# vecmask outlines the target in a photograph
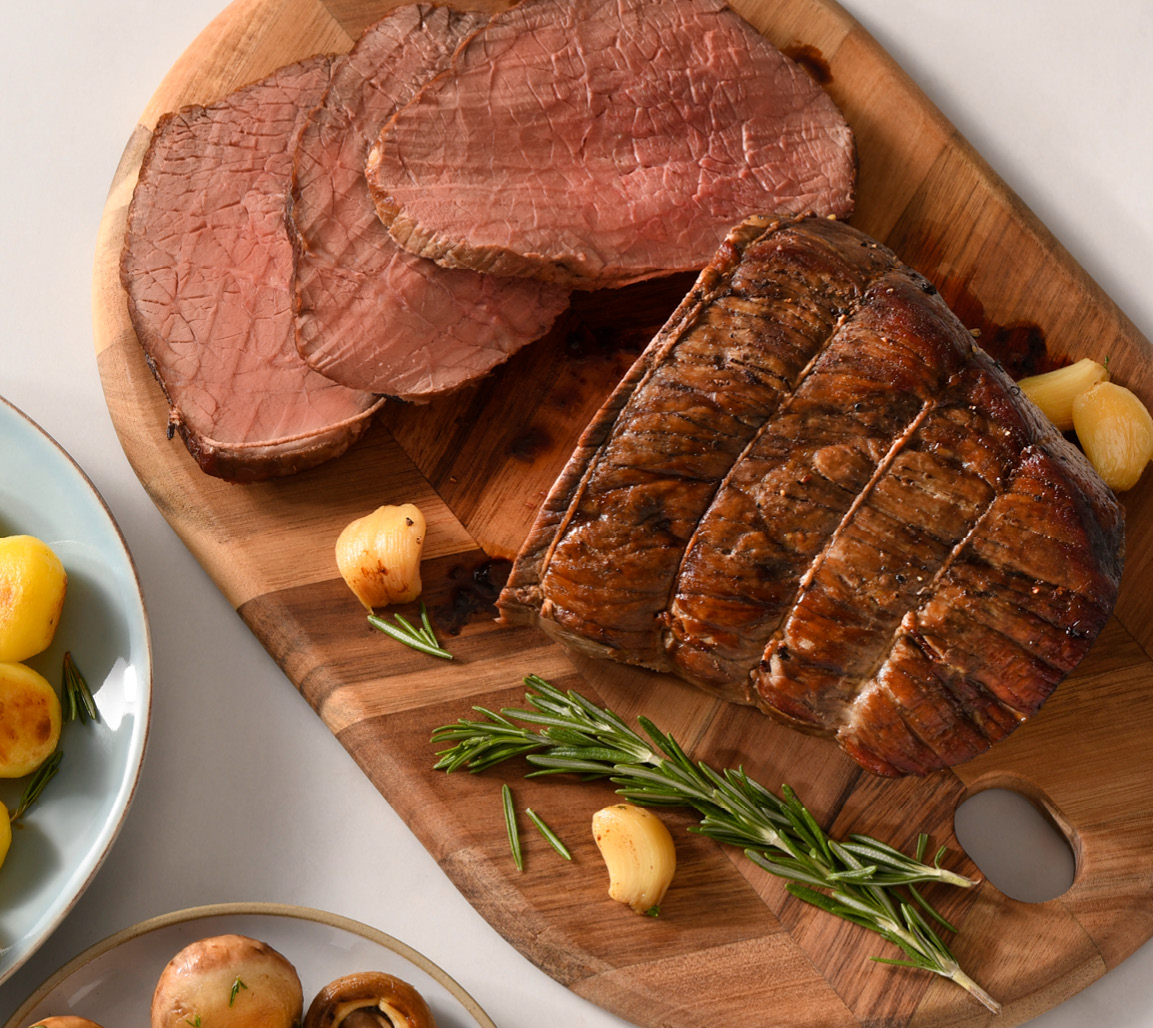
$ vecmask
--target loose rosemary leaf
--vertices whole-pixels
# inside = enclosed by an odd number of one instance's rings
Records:
[[[62,690],[64,695],[63,716],[66,721],[78,720],[82,723],[100,720],[99,712],[92,694],[86,680],[77,667],[70,651],[66,651],[63,658],[62,675]]]
[[[552,847],[565,859],[571,861],[572,857],[571,852],[554,832],[532,808],[526,808],[525,813]]]
[[[523,871],[523,859],[515,810],[510,787],[506,782],[501,789],[503,811],[509,844],[518,871]]]
[[[18,821],[36,801],[50,780],[54,777],[58,770],[63,757],[63,752],[58,748],[32,774],[27,783],[15,810],[9,814],[10,823]]]
[[[421,628],[418,628],[400,614],[394,614],[395,625],[376,614],[369,614],[367,619],[370,625],[399,642],[411,648],[442,659],[453,660],[453,654],[441,647],[433,631],[428,615],[426,606],[422,600],[420,607]]]

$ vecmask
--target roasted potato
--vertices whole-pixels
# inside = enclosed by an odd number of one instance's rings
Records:
[[[59,622],[66,592],[67,576],[61,561],[46,543],[28,534],[0,538],[0,662],[16,662],[23,661],[45,650],[51,643]]]
[[[35,771],[54,751],[58,743],[61,730],[62,714],[61,703],[53,686],[36,671],[21,663],[0,663],[0,778],[20,778]]]
[[[6,806],[0,802],[0,866],[2,866],[6,858],[11,844],[12,834],[10,815]]]

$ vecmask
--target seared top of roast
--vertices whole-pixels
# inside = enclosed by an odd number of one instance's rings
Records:
[[[841,222],[815,218],[775,221],[757,217],[740,226],[587,430],[520,555],[500,604],[507,619],[534,621],[572,646],[678,675],[726,698],[754,705],[804,730],[832,735],[864,766],[880,774],[923,773],[970,758],[1030,716],[1082,657],[1112,610],[1122,570],[1123,524],[1120,507],[1081,454],[1026,400],[953,315],[930,284],[883,247]]]

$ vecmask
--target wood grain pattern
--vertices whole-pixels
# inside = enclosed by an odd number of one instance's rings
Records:
[[[921,828],[953,846],[952,814],[963,797],[992,786],[1014,787],[1034,800],[1066,832],[1077,858],[1076,880],[1064,896],[1040,905],[1012,901],[990,885],[938,898],[962,929],[955,948],[963,965],[1006,1005],[997,1025],[1019,1024],[1066,998],[1116,965],[1153,934],[1149,847],[1153,839],[1153,597],[1145,587],[1153,557],[1153,478],[1127,495],[1128,565],[1117,613],[1083,665],[1034,720],[981,759],[921,781],[878,781],[865,775],[831,743],[801,736],[662,676],[573,657],[530,629],[498,629],[491,620],[484,574],[493,559],[512,557],[584,423],[685,290],[684,279],[582,297],[562,326],[478,385],[423,407],[386,407],[364,440],[343,458],[291,480],[240,487],[201,475],[179,442],[165,438],[166,407],[132,332],[116,273],[127,206],[151,128],[162,111],[207,100],[313,52],[342,50],[392,4],[386,0],[236,0],[196,39],[157,90],[127,146],[104,212],[95,264],[94,315],[100,377],[123,448],[154,502],[303,695],[474,906],[528,958],[579,994],[642,1026],[903,1025],[926,1027],[994,1024],[989,1014],[947,982],[868,961],[887,948],[873,937],[800,904],[741,857],[677,831],[681,867],[659,920],[636,917],[604,896],[607,882],[587,828],[592,812],[611,794],[606,786],[523,779],[513,766],[481,777],[433,773],[429,731],[482,705],[521,704],[523,674],[537,673],[607,703],[629,718],[644,710],[704,760],[744,767],[768,786],[787,780],[833,832],[864,831],[906,846]],[[734,5],[779,46],[828,66],[828,88],[856,130],[860,157],[858,226],[882,239],[935,282],[962,319],[993,345],[1040,337],[1060,356],[1110,355],[1115,375],[1153,404],[1153,351],[1114,305],[868,35],[839,6],[820,0],[735,0]],[[357,603],[336,576],[331,547],[344,523],[382,503],[416,501],[429,519],[425,595],[441,626],[452,626],[456,663],[446,667],[392,643],[368,627]],[[543,840],[526,837],[526,871],[517,875],[508,856],[496,787],[506,780],[573,845],[575,860],[562,868]]]

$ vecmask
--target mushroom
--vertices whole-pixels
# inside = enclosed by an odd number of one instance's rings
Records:
[[[51,1016],[37,1021],[29,1028],[102,1028],[99,1024],[86,1018],[72,1015],[64,1015],[60,1016]]]
[[[360,972],[341,977],[329,983],[316,996],[310,1005],[303,1028],[436,1028],[436,1022],[425,1000],[416,989],[405,981],[383,972]]]
[[[291,1028],[299,1023],[303,1009],[302,987],[295,968],[286,958],[266,943],[241,935],[229,934],[202,939],[187,946],[172,958],[158,980],[151,1007],[151,1028],[187,1028],[198,1025],[208,1028]]]

